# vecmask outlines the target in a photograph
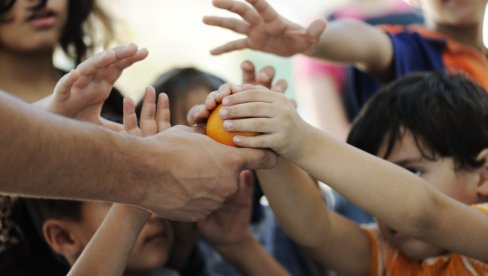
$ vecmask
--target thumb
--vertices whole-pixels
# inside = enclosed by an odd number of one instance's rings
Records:
[[[327,26],[327,22],[325,19],[321,18],[322,19],[317,19],[312,22],[308,27],[306,31],[307,35],[311,37],[313,39],[318,39],[322,34],[326,28]]]

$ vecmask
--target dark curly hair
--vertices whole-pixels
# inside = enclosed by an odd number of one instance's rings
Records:
[[[64,52],[72,59],[75,64],[79,64],[88,54],[91,54],[96,46],[101,45],[105,47],[114,39],[114,31],[109,16],[97,5],[95,0],[68,0],[68,12],[67,16],[68,20],[64,29],[59,43]],[[0,0],[0,23],[4,24],[8,24],[10,20],[2,16],[11,9],[15,4],[17,0]],[[29,8],[33,10],[44,8],[48,0],[39,0]],[[97,41],[95,34],[100,33],[100,27],[95,33],[95,22],[98,22],[103,29],[102,41]]]
[[[348,143],[369,153],[377,155],[381,144],[385,141],[388,146],[384,158],[388,157],[394,145],[402,136],[407,131],[411,132],[419,149],[424,157],[430,160],[446,157],[453,158],[458,169],[475,169],[482,165],[482,161],[477,160],[477,156],[483,149],[488,147],[488,93],[482,87],[471,81],[466,76],[458,74],[454,75],[443,72],[433,72],[429,73],[415,73],[396,81],[385,87],[378,93],[370,99],[355,121],[348,137]]]

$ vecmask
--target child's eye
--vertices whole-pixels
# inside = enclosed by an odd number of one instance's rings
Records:
[[[404,168],[416,175],[420,177],[422,176],[422,171],[418,169],[414,168]]]

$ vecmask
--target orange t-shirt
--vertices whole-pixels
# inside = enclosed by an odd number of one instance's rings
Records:
[[[368,235],[371,246],[371,271],[370,275],[436,275],[450,275],[454,276],[467,275],[488,275],[488,263],[480,261],[455,253],[426,259],[421,262],[411,260],[404,256],[396,249],[387,243],[381,236],[377,227],[365,226],[363,228]],[[474,207],[488,214],[488,204],[481,204]]]

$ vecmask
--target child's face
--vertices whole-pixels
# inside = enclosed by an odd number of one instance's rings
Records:
[[[39,1],[17,0],[12,8],[3,15],[1,19],[10,19],[9,23],[4,23],[0,24],[0,49],[5,48],[15,51],[21,52],[44,51],[52,51],[59,41],[67,19],[68,0],[48,0],[45,7],[38,10],[33,11],[29,9]]]
[[[133,248],[127,264],[127,270],[138,272],[150,271],[162,266],[167,262],[169,255],[170,248],[173,242],[173,232],[172,227],[169,221],[160,218],[154,215],[152,215],[141,231]],[[84,247],[86,246],[90,239],[96,231],[110,208],[112,204],[103,203],[87,202],[82,205],[82,220],[79,224],[79,230],[78,235],[82,241]]]
[[[477,192],[478,178],[478,173],[462,170],[456,170],[453,158],[448,158],[433,160],[428,160],[423,157],[410,132],[408,130],[401,139],[395,143],[391,153],[387,159],[388,160],[409,170],[421,177],[436,189],[453,198],[467,204],[474,204],[482,201]],[[380,230],[387,240],[407,256],[413,259],[424,259],[428,257],[438,255],[444,251],[440,248],[436,247],[418,240],[407,237],[379,222]],[[378,156],[384,156],[386,149],[385,141],[378,152]]]
[[[480,24],[483,22],[484,10],[488,1],[486,0],[418,0],[426,18],[426,22],[433,22],[444,25],[463,26],[467,26]]]

